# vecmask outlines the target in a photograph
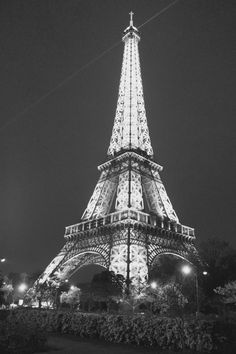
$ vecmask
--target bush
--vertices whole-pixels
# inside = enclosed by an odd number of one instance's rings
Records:
[[[18,319],[10,316],[4,322],[0,320],[0,353],[14,353],[18,354],[23,353],[33,353],[37,350],[41,350],[44,349],[46,341],[46,332],[41,329],[40,327],[35,324],[25,321],[21,321],[20,315]]]
[[[106,341],[116,343],[127,343],[149,347],[154,346],[164,349],[172,349],[177,350],[190,349],[202,352],[212,350],[214,346],[213,339],[213,322],[201,320],[184,320],[180,318],[154,317],[156,316],[147,317],[140,315],[131,316],[111,315],[85,314],[77,312],[59,312],[51,310],[16,310],[12,311],[8,318],[8,322],[17,323],[21,322],[30,329],[34,326],[38,326],[43,330],[68,334],[74,334],[82,338],[92,338],[103,339]]]

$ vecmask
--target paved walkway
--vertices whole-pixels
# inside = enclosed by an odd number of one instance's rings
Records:
[[[137,354],[141,353],[154,354],[171,354],[175,352],[169,351],[159,351],[156,349],[145,348],[122,344],[113,344],[102,341],[91,340],[91,341],[82,340],[74,336],[62,335],[51,335],[48,339],[48,349],[43,352],[38,352],[34,354],[44,354],[48,353],[53,354]],[[186,352],[181,352],[181,354],[193,354],[193,352],[188,351]]]

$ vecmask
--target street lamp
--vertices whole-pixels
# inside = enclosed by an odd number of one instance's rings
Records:
[[[150,283],[150,287],[153,289],[156,289],[157,287],[157,283],[154,281]]]
[[[192,273],[193,272],[195,279],[195,284],[196,300],[196,318],[198,318],[199,314],[199,289],[197,273],[190,265],[186,264],[182,266],[181,270],[184,275],[188,275]]]
[[[181,269],[182,273],[186,275],[189,275],[192,271],[192,269],[189,265],[185,264],[187,265],[183,265]]]
[[[23,293],[23,292],[27,290],[28,287],[27,286],[25,283],[22,283],[18,286],[18,290]]]
[[[24,296],[25,291],[29,288],[28,287],[27,284],[23,283],[21,283],[18,287],[18,291],[23,294],[21,296],[25,297]],[[24,301],[23,299],[19,299],[19,303],[18,301],[19,306],[23,306]]]
[[[198,278],[197,269],[194,269],[194,268],[187,264],[186,264],[182,266],[181,270],[184,275],[188,275],[192,273],[193,272],[195,278],[195,282],[196,300],[196,317],[200,316],[199,315],[199,289]],[[201,273],[205,276],[209,275],[207,274],[209,273],[205,270]]]

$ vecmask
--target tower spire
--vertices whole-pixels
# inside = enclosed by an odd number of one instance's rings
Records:
[[[133,26],[133,13],[131,10],[130,15],[130,25],[125,29],[123,38],[124,46],[123,60],[121,74],[119,90],[116,113],[110,143],[108,150],[108,156],[113,157],[118,154],[125,151],[135,151],[145,155],[151,159],[153,156],[153,150],[151,144],[147,122],[144,100],[139,56],[138,45],[140,38],[139,32],[137,28]]]
[[[132,11],[128,14],[130,14],[130,27],[133,27],[133,17],[134,13]]]

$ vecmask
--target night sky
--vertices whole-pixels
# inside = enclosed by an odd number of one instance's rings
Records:
[[[140,26],[172,1],[164,0],[55,0],[33,1],[1,0],[0,5],[0,243],[0,257],[7,257],[4,272],[32,272],[44,269],[64,244],[64,227],[78,222],[90,198],[99,176],[96,166],[105,161],[115,114],[123,51],[122,42],[95,61],[94,59],[121,39],[123,30],[128,26],[130,9],[134,12],[134,26]],[[235,134],[235,78],[233,70],[233,26],[235,22],[235,1],[225,0],[181,0],[159,16],[141,27],[140,58],[148,123],[156,162],[164,166],[161,176],[169,196],[182,224],[195,227],[197,237],[200,241],[213,236],[226,240],[235,246],[235,169],[233,138]],[[78,70],[78,74],[61,86],[61,82]]]

